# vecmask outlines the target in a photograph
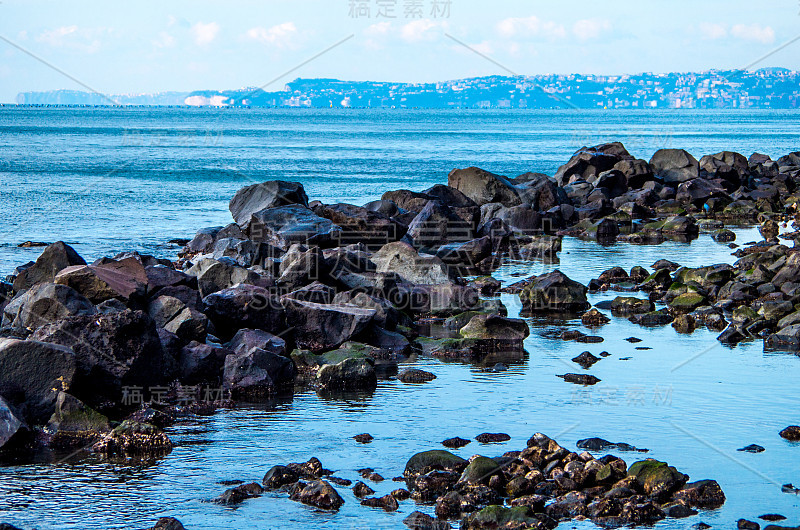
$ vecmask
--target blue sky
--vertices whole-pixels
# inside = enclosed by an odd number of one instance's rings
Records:
[[[232,0],[225,2],[172,0],[123,2],[85,0],[55,1],[33,0],[1,0],[0,5],[0,35],[99,91],[111,94],[234,88],[262,85],[349,36],[355,36],[271,85],[274,91],[295,77],[331,77],[356,80],[433,81],[505,73],[504,69],[466,49],[445,35],[450,34],[519,74],[568,73],[603,73],[608,74],[742,68],[800,34],[800,4],[799,0],[746,1],[582,1],[496,0],[488,3],[469,0]],[[18,92],[34,90],[84,89],[74,82],[0,40],[0,102],[13,102]],[[780,66],[800,70],[800,40],[766,59],[757,66]]]

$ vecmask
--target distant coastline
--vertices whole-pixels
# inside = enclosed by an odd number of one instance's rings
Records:
[[[285,85],[282,90],[270,92],[253,87],[230,90],[211,90],[115,95],[69,90],[19,93],[16,105],[87,107],[102,106],[260,108],[349,108],[418,109],[771,109],[794,109],[800,107],[800,73],[782,68],[766,68],[754,71],[714,71],[695,73],[644,74],[612,76],[586,75],[551,75],[516,77],[494,76],[464,79],[435,83],[403,83],[335,80],[331,79],[297,79]]]

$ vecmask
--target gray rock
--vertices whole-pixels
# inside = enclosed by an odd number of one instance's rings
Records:
[[[14,281],[14,292],[18,293],[41,283],[48,283],[53,281],[57,273],[67,267],[75,265],[85,265],[86,263],[77,253],[73,248],[63,242],[59,241],[46,247],[35,263],[18,274]]]
[[[699,177],[699,163],[693,156],[684,150],[680,149],[662,149],[655,152],[649,163],[656,177],[660,177],[666,183],[681,183]]]
[[[229,208],[233,217],[237,224],[247,231],[251,222],[252,215],[262,210],[287,205],[297,204],[308,207],[308,198],[301,183],[278,181],[269,181],[248,186],[239,190],[230,201]]]

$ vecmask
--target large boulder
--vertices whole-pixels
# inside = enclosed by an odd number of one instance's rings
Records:
[[[338,246],[341,236],[342,229],[330,220],[319,216],[303,205],[296,204],[260,210],[254,213],[247,231],[251,240],[268,243],[284,250],[289,248],[292,244],[297,243],[327,247]]]
[[[426,193],[410,191],[411,190],[395,190],[386,192],[382,196],[382,201],[391,201],[398,207],[403,210],[410,212],[420,212],[430,200],[434,200],[434,198]]]
[[[407,461],[404,472],[405,477],[412,477],[417,475],[426,473],[433,470],[453,472],[461,472],[468,466],[468,461],[454,454],[444,450],[429,450],[414,455]]]
[[[335,511],[339,509],[345,502],[335,489],[326,480],[317,480],[305,485],[299,482],[297,483],[299,487],[291,493],[290,499],[324,510]]]
[[[243,267],[230,258],[213,259],[208,257],[200,260],[187,271],[188,275],[196,277],[201,296],[205,297],[211,294],[238,284],[264,285],[268,282],[257,273]]]
[[[250,285],[240,284],[220,291],[203,298],[204,312],[213,324],[217,336],[223,340],[228,340],[233,337],[238,330],[246,328],[251,329],[259,329],[273,333],[280,333],[286,330],[284,311],[279,298],[265,288]]]
[[[676,200],[683,203],[690,203],[696,206],[701,206],[707,201],[712,198],[724,198],[728,197],[725,189],[714,181],[702,178],[697,178],[682,183],[677,187]]]
[[[155,324],[147,314],[141,311],[125,310],[125,311],[96,316],[89,315],[68,317],[41,327],[32,335],[31,339],[66,346],[74,351],[78,371],[73,390],[74,395],[93,406],[102,398],[119,399],[122,385],[147,387],[167,383],[174,375],[176,361],[164,352]]]
[[[273,340],[263,347],[252,347],[240,353],[235,353],[226,357],[224,365],[223,379],[224,387],[232,392],[235,398],[255,398],[264,397],[273,393],[277,390],[293,383],[295,375],[295,368],[293,362],[287,357],[274,351],[273,347],[277,342]],[[285,345],[282,340],[274,337],[279,341]]]
[[[478,205],[497,202],[507,206],[513,206],[521,204],[520,192],[510,180],[506,177],[494,174],[476,167],[472,167],[464,169],[455,169],[448,175],[448,185],[456,189],[468,197]]]
[[[328,219],[341,229],[341,236],[340,245],[346,245],[354,243],[362,243],[370,248],[379,248],[387,243],[399,240],[405,235],[406,227],[387,215],[363,207],[341,203],[330,205],[319,205],[314,207],[313,211],[316,215]]]
[[[409,225],[408,234],[416,247],[425,249],[438,247],[449,243],[455,243],[468,241],[473,238],[474,232],[473,224],[464,220],[453,212],[450,207],[438,201],[429,201]]]
[[[377,385],[377,376],[374,367],[374,360],[368,357],[363,358],[349,358],[335,364],[326,364],[319,367],[316,374],[316,384],[319,389],[336,391],[349,390],[373,390]]]
[[[662,149],[655,152],[649,163],[656,176],[661,178],[666,183],[681,183],[699,177],[699,163],[691,154],[684,150],[680,149]]]
[[[323,252],[319,247],[308,248],[294,244],[284,256],[279,266],[279,276],[277,280],[278,286],[284,291],[291,291],[307,285],[319,280],[327,280],[328,274]]]
[[[205,341],[208,325],[208,319],[203,313],[189,306],[179,299],[174,297],[163,295],[151,301],[148,307],[148,313],[157,326],[175,334],[186,343],[195,340],[201,342]]]
[[[82,294],[93,303],[97,304],[110,299],[118,299],[124,301],[143,298],[147,290],[148,280],[146,272],[140,261],[133,258],[127,258],[121,261],[111,260],[95,265],[75,265],[63,269],[55,276],[54,283],[69,286]]]
[[[524,320],[509,318],[494,314],[477,314],[471,318],[465,326],[461,328],[459,332],[462,337],[469,339],[486,339],[508,341],[521,341],[528,337],[530,333],[527,323]]]
[[[376,313],[375,309],[358,307],[353,305],[318,304],[285,298],[282,300],[286,313],[287,325],[293,329],[298,347],[318,352],[333,349],[354,337],[366,329],[372,323]]]
[[[633,158],[620,142],[615,142],[591,147],[583,147],[574,154],[569,161],[558,169],[555,175],[556,182],[562,186],[578,180],[586,180],[593,179],[602,173],[612,169],[620,160],[629,160]]]
[[[226,358],[233,353],[230,349],[210,344],[205,344],[194,341],[182,347],[177,356],[177,377],[182,383],[191,385],[204,383],[212,385],[218,385]]]
[[[59,241],[46,247],[42,253],[33,265],[21,271],[14,280],[14,291],[18,293],[38,284],[43,283],[52,282],[58,272],[69,266],[80,265],[85,265],[86,263],[73,248],[63,242]]]
[[[75,381],[77,366],[75,353],[70,349],[63,346],[31,340],[4,339],[0,338],[0,393],[13,405],[19,407],[22,413],[33,423],[44,423],[54,411],[58,391],[71,388]]]
[[[308,198],[301,183],[278,181],[269,181],[248,186],[239,190],[230,201],[229,208],[234,219],[244,230],[248,230],[253,214],[265,209],[288,205],[297,204],[308,207]]]
[[[483,236],[483,237],[462,243],[453,243],[441,246],[435,255],[448,265],[465,267],[468,271],[479,267],[483,261],[492,256],[492,242],[490,236]]]
[[[556,270],[531,279],[530,283],[520,292],[520,298],[524,309],[531,312],[546,312],[551,311],[562,312],[579,312],[588,309],[589,305],[587,298],[587,287],[570,279],[560,271]]]
[[[658,499],[666,499],[674,492],[684,486],[688,480],[688,476],[680,472],[675,468],[665,463],[652,459],[647,459],[632,464],[628,470],[628,476],[635,478],[646,494]]]
[[[80,315],[90,315],[95,313],[95,308],[89,300],[69,286],[49,283],[44,283],[36,285],[12,300],[3,310],[3,327],[9,326],[21,330],[33,331],[41,326],[69,316]]]
[[[377,272],[392,272],[397,274],[407,281],[414,284],[431,285],[453,282],[453,271],[438,257],[423,257],[410,245],[404,242],[394,242],[386,245],[372,255],[370,259],[377,267]]]

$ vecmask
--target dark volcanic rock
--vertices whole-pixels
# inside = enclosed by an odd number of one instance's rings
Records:
[[[780,432],[781,437],[790,441],[800,441],[800,426],[789,426]]]
[[[699,163],[693,156],[684,150],[678,149],[660,149],[654,154],[649,163],[656,176],[661,178],[666,183],[680,183],[699,177]]]
[[[262,482],[264,488],[268,490],[276,490],[294,483],[299,480],[299,475],[289,467],[279,465],[277,466],[273,466],[265,475]]]
[[[597,377],[587,374],[578,374],[568,373],[563,375],[557,375],[557,377],[564,379],[564,381],[575,384],[580,384],[586,386],[595,384],[601,381]]]
[[[286,312],[287,323],[294,331],[298,346],[316,352],[328,350],[335,348],[362,332],[371,324],[376,314],[376,309],[363,308],[347,305],[332,304],[328,305],[317,304],[284,298],[283,302]]]
[[[532,312],[553,311],[576,312],[586,310],[589,306],[586,295],[588,289],[581,284],[570,279],[560,271],[556,271],[535,277],[520,293],[520,298],[524,309]]]
[[[429,372],[417,369],[406,369],[397,374],[397,379],[404,383],[424,383],[436,379],[436,375]]]
[[[308,207],[308,198],[301,183],[281,181],[269,181],[248,186],[239,190],[230,201],[229,208],[234,219],[244,230],[248,229],[253,214],[262,210],[280,206],[296,204]]]
[[[165,354],[154,323],[148,315],[141,311],[126,310],[122,312],[96,316],[72,316],[39,328],[33,335],[32,339],[63,345],[74,350],[78,371],[76,381],[73,386],[76,396],[93,405],[101,395],[115,400],[120,398],[122,385],[149,387],[167,382],[175,373],[175,360]]]
[[[332,486],[326,480],[316,480],[292,493],[290,499],[325,510],[336,511],[344,504],[344,500]]]
[[[10,447],[14,445],[15,437],[26,432],[28,428],[24,420],[18,412],[0,395],[0,450],[7,446]],[[1,363],[3,358],[0,358]]]
[[[63,242],[59,241],[48,246],[42,253],[33,265],[25,269],[17,275],[14,281],[14,292],[18,293],[38,284],[52,282],[58,272],[69,266],[78,265],[85,265],[86,263],[77,253],[73,248]]]
[[[444,440],[442,443],[442,445],[450,449],[458,449],[467,445],[472,441],[458,437],[454,437]]]
[[[475,437],[475,440],[479,442],[484,444],[489,443],[499,443],[507,441],[511,439],[510,435],[503,433],[482,433]]]
[[[759,445],[755,444],[753,444],[746,446],[736,450],[742,452],[757,453],[764,452],[765,448]]]
[[[67,286],[48,283],[40,283],[13,299],[3,310],[3,326],[9,326],[18,330],[33,331],[42,326],[70,316],[79,315],[92,315],[97,311],[90,301],[73,289]]]
[[[328,219],[319,216],[307,207],[296,204],[261,210],[253,214],[248,230],[249,238],[257,242],[264,242],[285,250],[295,243],[333,247],[338,246],[342,232],[341,228]]]
[[[586,351],[575,357],[571,361],[575,362],[585,369],[587,369],[600,360],[600,358],[595,356],[589,352]]]
[[[278,298],[265,288],[242,284],[222,290],[207,296],[203,299],[204,311],[213,324],[218,337],[223,340],[228,340],[233,337],[238,330],[246,328],[263,330],[272,333],[282,333],[286,328],[284,309]]]
[[[289,358],[264,348],[254,347],[243,352],[230,355],[225,358],[223,378],[224,387],[232,392],[235,397],[242,398],[257,398],[269,395],[281,388],[293,383],[295,375],[295,366]]]
[[[508,178],[494,174],[476,167],[472,167],[464,169],[455,169],[448,175],[448,185],[458,190],[478,205],[496,202],[508,206],[515,206],[521,204],[519,191]]]

